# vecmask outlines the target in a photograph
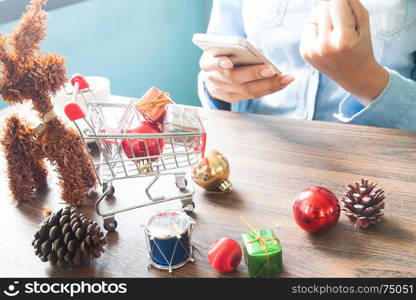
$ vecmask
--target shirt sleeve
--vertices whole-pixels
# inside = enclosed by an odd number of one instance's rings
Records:
[[[246,37],[244,29],[241,11],[242,7],[242,0],[214,0],[211,12],[211,15],[207,31],[208,34],[223,35]],[[231,110],[231,105],[226,102],[212,98],[209,94],[205,86],[201,73],[198,75],[198,93],[202,106],[206,108],[227,110]]]
[[[334,117],[345,123],[401,129],[416,130],[416,82],[403,76],[397,72],[386,68],[389,73],[389,81],[383,92],[367,106],[360,103],[355,97],[350,94],[345,97],[341,102],[339,106],[339,113],[334,115]]]

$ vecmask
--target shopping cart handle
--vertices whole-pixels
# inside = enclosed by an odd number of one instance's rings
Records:
[[[90,86],[89,85],[85,78],[82,75],[78,74],[74,74],[71,78],[70,82],[75,88],[75,84],[78,83],[79,85],[78,87],[79,91],[86,89],[89,89]]]
[[[78,120],[82,118],[85,118],[86,115],[78,104],[73,102],[71,102],[65,105],[64,111],[69,120],[74,121]]]

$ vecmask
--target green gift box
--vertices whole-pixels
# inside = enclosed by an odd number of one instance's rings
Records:
[[[251,278],[266,277],[281,272],[283,267],[282,262],[282,248],[279,241],[275,236],[271,229],[265,229],[267,230],[252,231],[242,234],[244,255],[245,263],[248,269],[249,274]]]

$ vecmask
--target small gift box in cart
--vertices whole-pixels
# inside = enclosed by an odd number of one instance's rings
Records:
[[[131,100],[130,104],[108,103],[86,103],[87,113],[83,112],[79,106],[73,101],[65,106],[65,112],[70,120],[73,121],[84,141],[96,141],[100,154],[99,160],[92,159],[103,192],[96,202],[96,212],[103,218],[105,230],[114,231],[117,226],[115,214],[150,205],[173,200],[181,200],[183,209],[188,212],[193,211],[195,205],[193,201],[194,190],[192,180],[182,169],[196,164],[204,155],[206,139],[206,134],[201,120],[197,116],[197,127],[190,131],[163,132],[153,123],[145,119],[135,107],[135,102]],[[144,190],[148,198],[146,202],[120,209],[103,212],[101,207],[104,200],[116,192],[112,182],[116,180],[145,177],[154,177]],[[172,176],[178,192],[173,194],[155,196],[150,192],[150,188],[155,185],[161,176]],[[71,80],[74,87],[73,99],[75,100],[81,90],[88,90],[88,84],[82,76],[76,75]],[[84,122],[86,126],[82,126],[82,131],[79,122]],[[140,123],[139,130],[132,129]]]
[[[171,133],[198,132],[200,129],[200,120],[196,109],[182,106],[174,104],[168,104],[166,107],[166,116],[164,122],[164,132]],[[193,147],[194,141],[194,137],[190,137],[182,138],[175,138],[174,141],[180,144],[182,143],[189,148]]]

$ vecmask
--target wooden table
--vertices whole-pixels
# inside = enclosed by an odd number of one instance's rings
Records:
[[[214,239],[225,235],[241,241],[240,235],[247,229],[240,219],[241,215],[257,228],[273,228],[283,246],[284,270],[279,277],[416,277],[416,132],[335,124],[313,121],[292,120],[259,115],[200,110],[207,128],[209,148],[217,149],[229,158],[232,169],[231,179],[234,185],[234,192],[226,195],[211,195],[198,188],[195,197],[196,209],[193,215],[199,226],[194,235],[194,242],[200,247],[207,247]],[[48,192],[35,201],[17,206],[11,204],[5,175],[0,177],[0,230],[1,234],[0,261],[0,276],[28,277],[246,277],[248,274],[243,262],[235,272],[228,274],[219,274],[212,270],[207,261],[207,249],[201,250],[194,263],[190,263],[172,274],[155,269],[147,270],[147,252],[144,236],[139,224],[144,224],[152,213],[168,208],[180,208],[180,202],[176,201],[127,212],[116,216],[119,225],[117,232],[107,234],[108,244],[104,255],[89,265],[78,267],[54,267],[39,260],[34,254],[31,243],[37,224],[42,221],[42,209],[45,205],[55,209],[61,207],[58,189],[52,177]],[[387,199],[384,219],[381,223],[366,230],[355,230],[343,214],[335,229],[321,235],[311,235],[298,228],[292,217],[292,204],[297,193],[303,188],[318,185],[327,187],[340,197],[346,185],[363,177],[375,181],[384,188]],[[136,201],[135,184],[115,190],[119,203],[126,199]],[[103,222],[95,214],[92,202],[80,208],[88,217],[96,218],[101,226]],[[9,109],[0,112],[0,119],[4,119]],[[0,161],[1,169],[5,169],[3,156]]]

